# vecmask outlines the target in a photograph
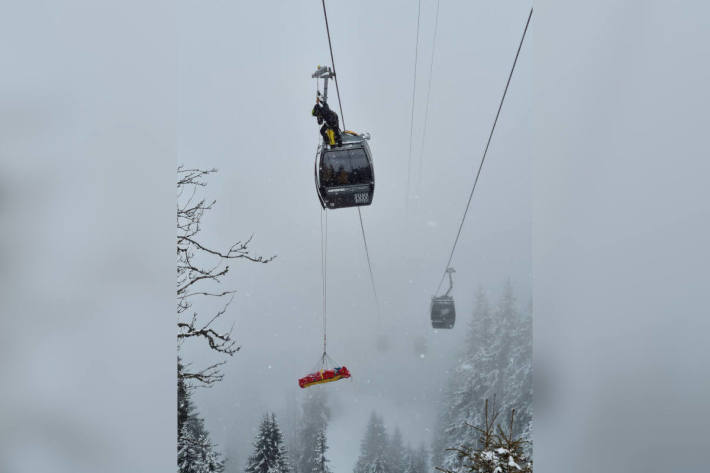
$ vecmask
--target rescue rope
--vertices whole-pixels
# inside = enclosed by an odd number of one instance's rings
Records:
[[[446,265],[437,289],[434,293],[438,293],[440,290],[446,275],[446,270],[450,267],[457,244],[467,215],[485,159],[504,102],[512,77],[526,34],[533,12],[533,8],[531,7],[529,15],[511,68],[498,108],[477,172],[475,178],[467,203],[465,210],[463,215]]]
[[[408,217],[411,169],[412,148],[413,142],[413,129],[415,105],[416,87],[417,72],[418,52],[421,10],[421,0],[419,0],[418,5],[417,26],[415,48],[414,67],[414,71],[411,106],[410,129],[409,148],[406,191],[405,212]]]
[[[322,284],[322,322],[323,344],[323,357],[326,357],[327,341],[327,235],[328,231],[327,212],[321,207],[321,217],[320,221],[321,225],[321,262]]]

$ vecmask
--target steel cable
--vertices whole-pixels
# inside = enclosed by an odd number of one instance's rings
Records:
[[[512,77],[526,34],[533,12],[533,8],[531,8],[520,42],[515,55],[514,61],[511,68],[498,108],[483,154],[480,164],[477,171],[464,213],[461,219],[457,233],[445,268],[435,294],[439,292],[446,275],[446,270],[450,267],[457,244],[476,188],[492,137],[502,108]]]
[[[381,314],[379,301],[376,289],[370,256],[360,208],[358,207],[358,213],[363,239],[370,278],[377,309],[378,317],[379,318]],[[336,71],[335,67],[333,50],[326,9],[325,0],[322,0],[322,4],[330,53],[333,72],[335,77],[336,89],[338,98],[339,108],[343,124],[343,129],[345,129],[345,122],[343,114],[342,103],[340,96]],[[326,214],[326,244],[327,242],[327,211]],[[324,317],[324,335],[325,333],[325,315]],[[325,334],[324,336],[324,353],[325,351]]]

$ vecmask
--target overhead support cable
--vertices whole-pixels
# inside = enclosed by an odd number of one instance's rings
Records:
[[[335,66],[334,59],[331,37],[325,3],[325,0],[322,0],[322,5],[324,16],[327,34],[332,66],[334,76],[335,80],[336,90],[339,105],[340,115],[343,125],[343,129],[347,129],[345,125],[345,121],[342,107],[342,103],[340,94],[339,89],[338,79]]]
[[[424,117],[421,144],[419,151],[419,156],[417,174],[417,192],[420,192],[423,167],[423,158],[424,148],[428,123],[428,118],[430,98],[432,79],[433,75],[437,36],[438,30],[439,10],[440,0],[437,0],[436,4],[434,29],[430,62],[430,68],[429,72]]]
[[[407,169],[406,195],[405,206],[406,214],[408,215],[410,192],[411,170],[411,165],[413,145],[413,130],[415,106],[417,72],[418,54],[418,50],[420,29],[421,7],[421,0],[418,0],[418,6],[417,25],[415,47],[414,66],[413,83],[411,105],[410,130],[409,145],[409,149]]]
[[[361,230],[363,239],[365,252],[368,265],[369,272],[371,284],[375,300],[377,311],[379,321],[381,318],[380,305],[377,293],[376,288],[368,246],[364,226],[360,207],[357,208]]]
[[[471,191],[469,195],[466,207],[460,222],[456,236],[446,265],[435,294],[439,292],[446,276],[446,271],[451,265],[456,247],[474,194],[489,147],[506,95],[509,87],[526,34],[533,12],[533,8],[531,8],[519,45],[517,49],[513,63],[509,73],[508,77],[489,136],[477,171]]]

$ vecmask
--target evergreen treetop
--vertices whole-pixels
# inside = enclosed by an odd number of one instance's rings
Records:
[[[261,423],[254,442],[254,449],[253,454],[249,457],[248,464],[245,470],[246,473],[290,473],[291,469],[287,459],[287,451],[283,441],[283,437],[274,414],[266,413]]]

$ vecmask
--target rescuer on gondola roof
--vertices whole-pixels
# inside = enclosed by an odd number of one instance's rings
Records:
[[[320,93],[317,97],[316,102],[312,110],[312,115],[316,117],[319,125],[322,125],[320,132],[325,142],[331,146],[342,146],[342,139],[341,132],[339,128],[339,118],[336,112],[332,111],[325,100],[321,100]]]

